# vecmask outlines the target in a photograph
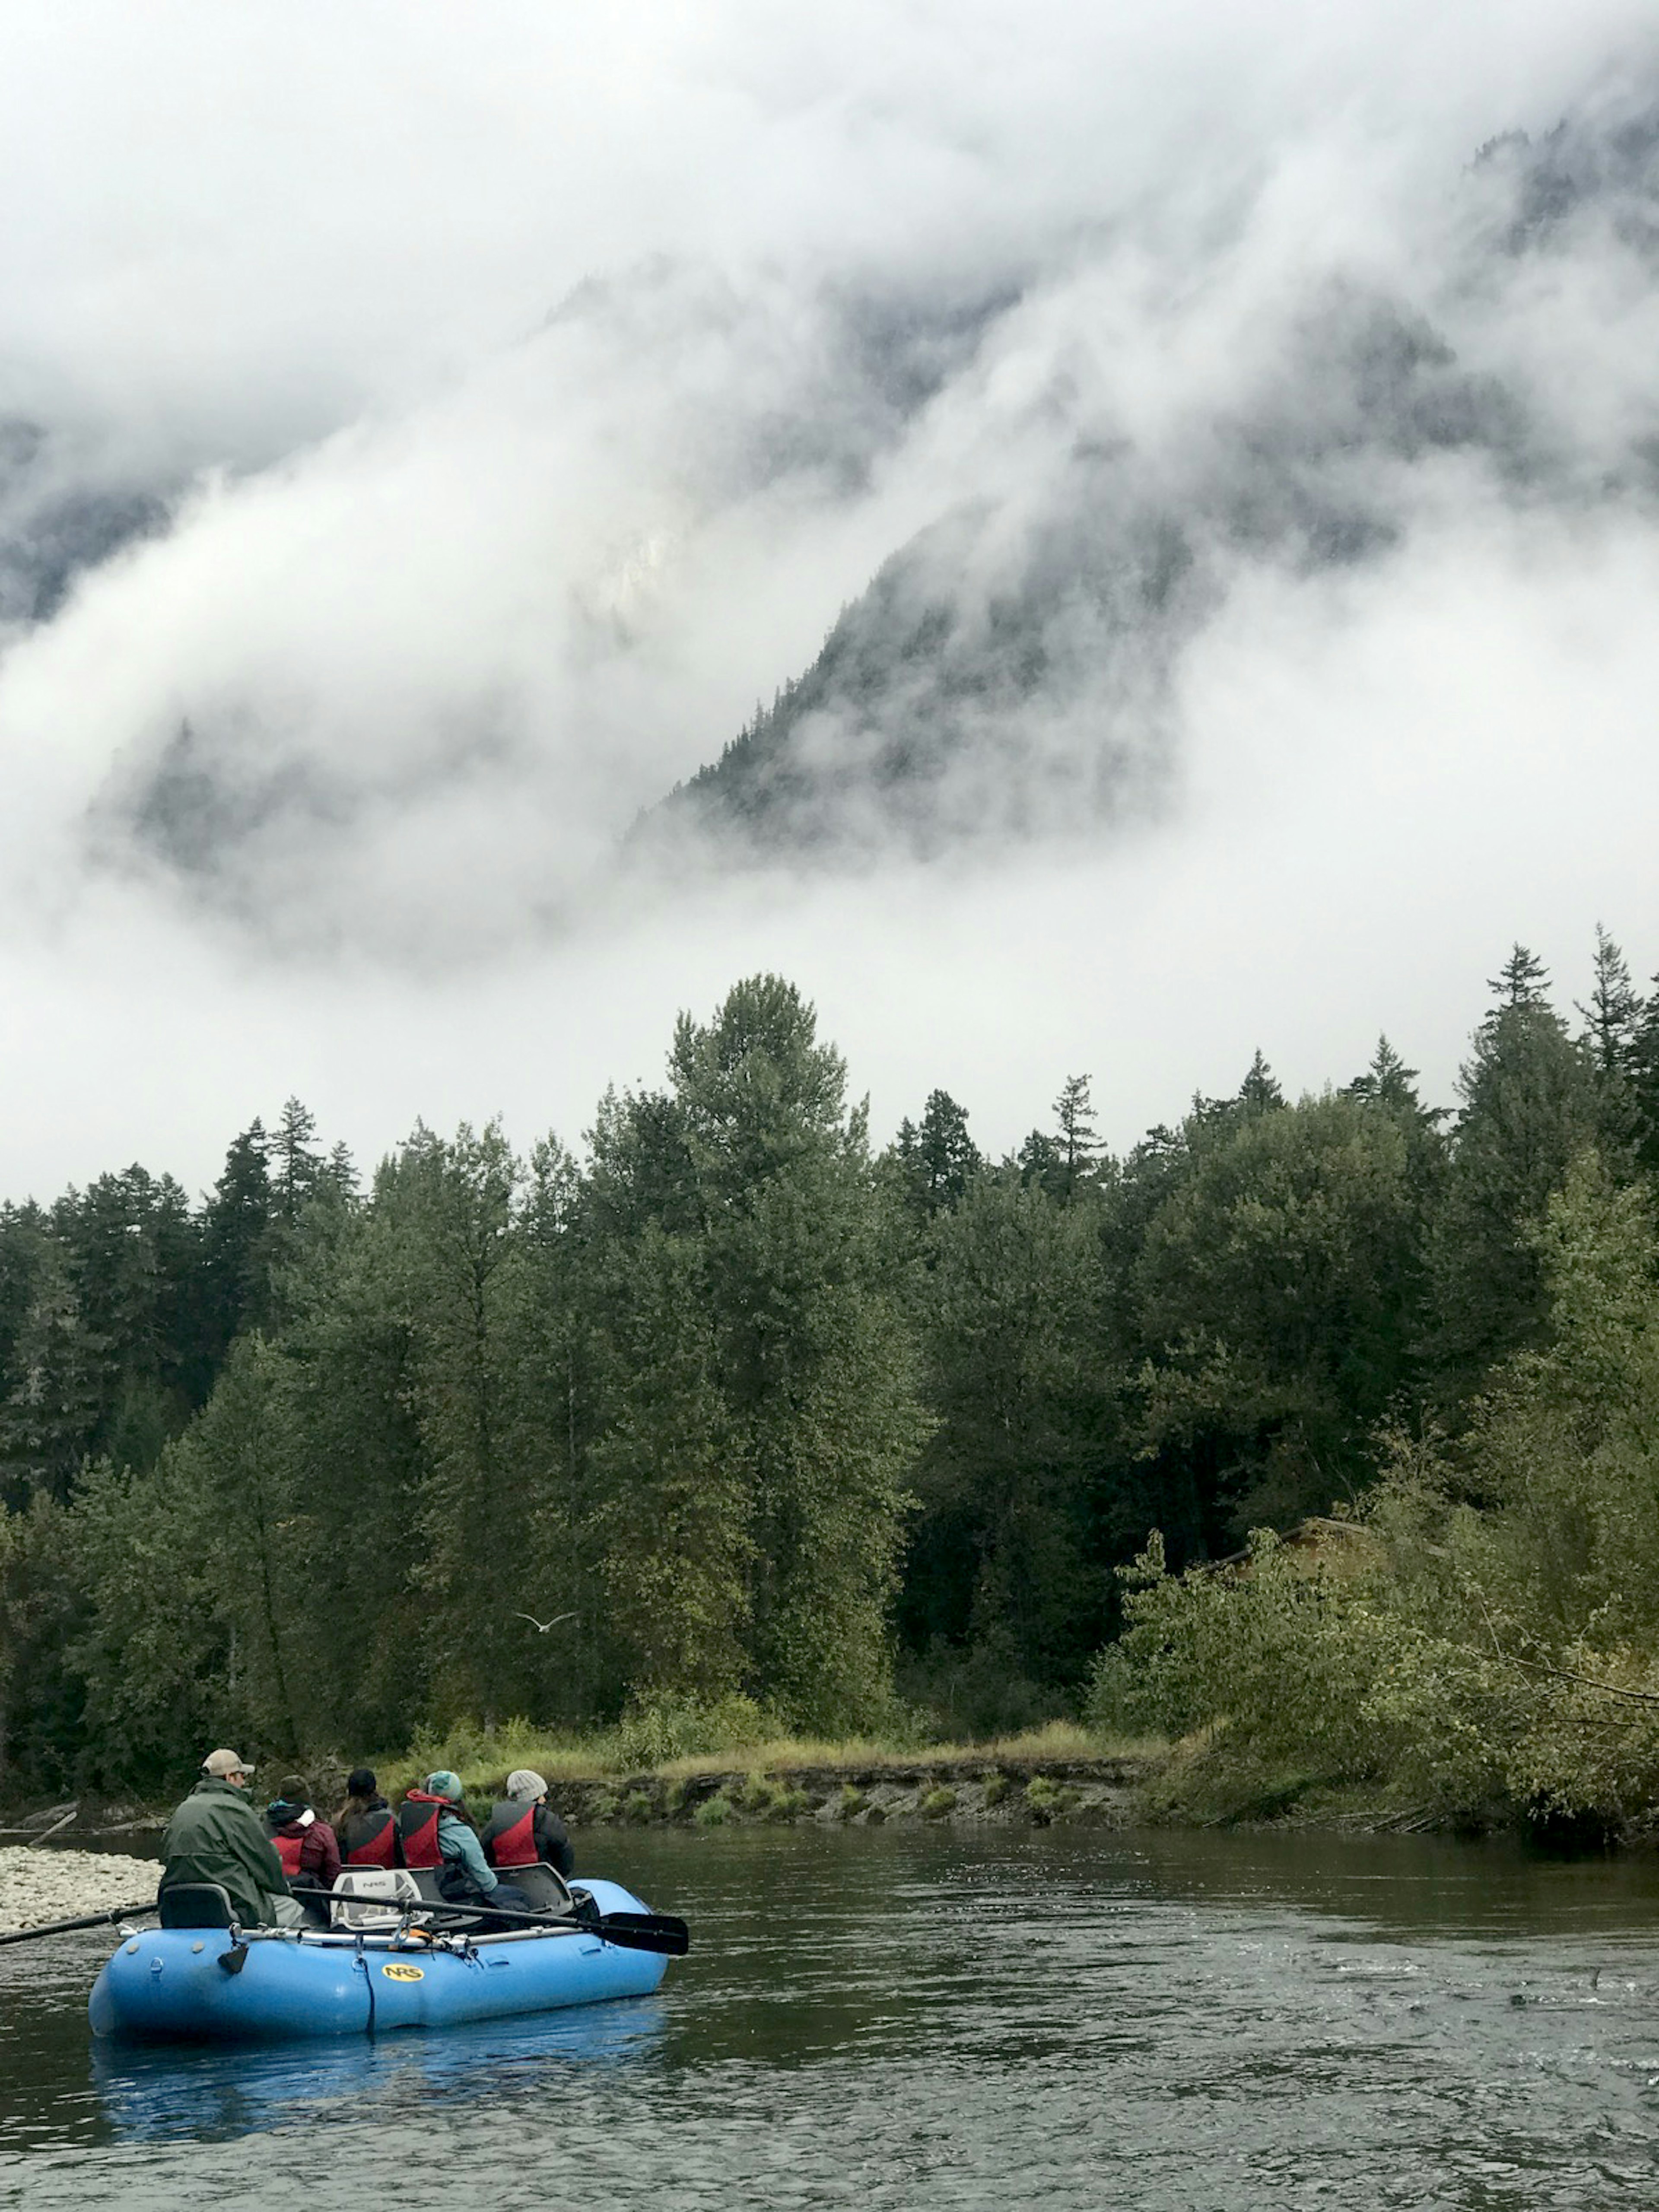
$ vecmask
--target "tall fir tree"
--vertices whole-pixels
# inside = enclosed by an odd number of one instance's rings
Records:
[[[1534,1337],[1544,1318],[1544,1285],[1531,1231],[1577,1155],[1596,1139],[1598,1118],[1590,1072],[1547,997],[1547,973],[1529,950],[1518,945],[1492,986],[1497,998],[1479,1027],[1458,1084],[1463,1103],[1453,1135],[1453,1152],[1435,1230],[1433,1262],[1436,1284],[1435,1352],[1454,1397],[1477,1385],[1486,1370]]]
[[[1057,1126],[1054,1143],[1059,1186],[1056,1194],[1062,1204],[1071,1205],[1097,1177],[1102,1148],[1097,1132],[1097,1121],[1091,1097],[1090,1075],[1068,1076],[1053,1105]]]
[[[928,1096],[920,1124],[913,1124],[908,1118],[901,1123],[894,1149],[906,1202],[917,1218],[927,1222],[958,1206],[983,1162],[968,1131],[968,1114],[948,1092],[936,1089]]]
[[[1576,1006],[1584,1024],[1581,1042],[1589,1063],[1596,1108],[1598,1131],[1604,1154],[1611,1163],[1632,1160],[1641,1137],[1641,1111],[1637,1084],[1638,1044],[1643,1007],[1622,951],[1600,923],[1596,926],[1592,988],[1589,1004]]]

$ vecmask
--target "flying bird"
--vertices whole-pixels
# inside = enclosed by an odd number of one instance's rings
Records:
[[[528,1621],[540,1632],[544,1633],[563,1622],[578,1617],[574,1612],[568,1612],[556,1616],[553,1620],[544,1622],[526,1613],[515,1612],[514,1617],[520,1618]]]

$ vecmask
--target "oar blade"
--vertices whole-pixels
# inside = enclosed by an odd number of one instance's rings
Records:
[[[685,1956],[690,1949],[690,1933],[685,1921],[672,1916],[617,1911],[601,1916],[597,1930],[605,1941],[620,1948],[649,1951],[669,1956]]]

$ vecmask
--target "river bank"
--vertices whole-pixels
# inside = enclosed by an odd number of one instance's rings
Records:
[[[1000,1741],[918,1747],[782,1740],[678,1756],[654,1765],[618,1759],[612,1744],[542,1739],[524,1729],[453,1737],[376,1761],[382,1791],[393,1803],[428,1771],[447,1766],[460,1774],[475,1812],[502,1796],[507,1772],[522,1765],[548,1777],[551,1802],[573,1827],[879,1826],[890,1822],[969,1828],[1304,1828],[1339,1833],[1477,1833],[1537,1829],[1521,1808],[1494,1804],[1482,1820],[1415,1799],[1383,1779],[1342,1782],[1259,1759],[1244,1747],[1204,1735],[1174,1746],[1151,1739],[1107,1745],[1071,1723]],[[11,1839],[27,1845],[51,1834],[69,1844],[139,1848],[163,1826],[177,1797],[143,1802],[89,1798],[10,1814]],[[343,1793],[343,1768],[337,1759],[312,1762],[307,1781],[318,1810],[328,1817]],[[1555,1840],[1652,1846],[1653,1822],[1631,1819],[1620,1830]]]
[[[682,1759],[659,1769],[556,1777],[550,1799],[572,1827],[776,1826],[804,1821],[875,1827],[890,1820],[1042,1827],[1058,1823],[1124,1827],[1137,1821],[1141,1794],[1158,1763],[1146,1755],[998,1754],[954,1748],[936,1757],[756,1761],[730,1753],[703,1762]],[[145,1839],[166,1824],[172,1805],[89,1800],[25,1812],[19,1824],[88,1843]],[[471,1803],[486,1803],[502,1792],[502,1775],[463,1773]],[[316,1803],[327,1814],[338,1785],[331,1777],[312,1781]],[[387,1777],[384,1785],[394,1802],[407,1779]],[[30,1856],[75,1856],[70,1851],[24,1852]]]

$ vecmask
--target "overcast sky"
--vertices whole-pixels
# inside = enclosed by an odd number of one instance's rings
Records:
[[[1177,6],[829,0],[799,25],[742,0],[572,14],[526,4],[57,4],[9,27],[0,128],[0,568],[142,498],[149,531],[0,629],[0,999],[9,1073],[0,1193],[45,1194],[136,1158],[203,1188],[234,1131],[297,1091],[367,1164],[410,1127],[503,1115],[515,1139],[580,1133],[605,1083],[659,1079],[675,1011],[709,1012],[738,975],[776,968],[813,997],[883,1134],[942,1085],[991,1151],[1015,1145],[1070,1073],[1088,1070],[1113,1144],[1237,1081],[1259,1043],[1291,1090],[1351,1077],[1384,1029],[1443,1099],[1510,939],[1529,941],[1580,997],[1599,919],[1646,975],[1659,966],[1659,528],[1627,465],[1658,434],[1659,292],[1651,252],[1589,217],[1542,260],[1494,258],[1495,185],[1470,161],[1498,133],[1624,114],[1659,96],[1648,6],[1184,0]],[[1321,575],[1238,566],[1170,675],[1170,741],[1154,797],[1115,826],[1054,823],[921,866],[897,852],[848,872],[617,871],[618,838],[794,673],[886,557],[965,500],[1015,527],[1035,487],[1063,484],[1081,448],[1133,451],[1173,497],[1217,422],[1282,388],[1310,300],[1333,283],[1389,297],[1445,333],[1462,366],[1522,396],[1553,472],[1518,493],[1483,466],[1414,465],[1388,494],[1403,526],[1377,558]],[[935,371],[898,393],[882,365],[904,332]]]

